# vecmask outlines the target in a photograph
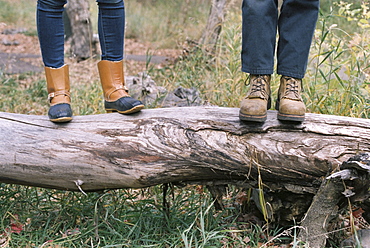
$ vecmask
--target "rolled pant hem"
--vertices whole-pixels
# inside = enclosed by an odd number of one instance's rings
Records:
[[[290,71],[277,70],[277,74],[281,75],[295,78],[300,79],[304,78],[304,74],[300,73],[288,72]]]
[[[242,67],[242,72],[243,72],[255,75],[269,75],[273,74],[273,70],[271,69],[249,69],[245,67]]]

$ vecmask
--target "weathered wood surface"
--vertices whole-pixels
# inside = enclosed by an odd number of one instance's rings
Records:
[[[300,223],[302,229],[298,236],[298,240],[305,242],[305,247],[320,248],[325,246],[328,238],[341,244],[340,247],[357,247],[361,242],[363,248],[369,244],[370,237],[367,231],[370,221],[368,217],[350,211],[348,214],[351,215],[351,226],[346,226],[343,220],[343,215],[339,218],[338,213],[343,213],[356,206],[366,213],[369,208],[370,168],[370,153],[361,153],[342,163],[339,170],[324,179],[318,191],[314,196],[310,205]],[[351,238],[344,240],[345,234],[344,230],[354,232],[353,228],[357,229],[364,228],[362,235],[358,235],[358,230],[352,234],[357,235],[356,244],[350,245],[345,243],[350,242]],[[312,197],[308,196],[309,200]]]
[[[277,120],[275,111],[269,111],[267,121],[262,125],[239,122],[237,108],[205,107],[184,107],[180,108],[147,109],[128,117],[117,113],[85,116],[75,116],[72,122],[67,124],[53,124],[44,116],[25,115],[0,112],[0,182],[78,191],[77,183],[85,191],[96,191],[105,189],[146,187],[171,182],[228,184],[233,183],[256,188],[259,169],[264,184],[271,189],[280,189],[297,193],[315,193],[319,187],[322,179],[347,159],[359,152],[370,152],[370,120],[326,115],[306,114],[306,121],[301,124],[282,123]]]
[[[318,248],[325,247],[326,240],[328,237],[328,226],[331,220],[336,217],[338,210],[338,205],[339,201],[343,198],[342,192],[344,191],[343,181],[339,179],[333,179],[329,180],[325,179],[322,184],[317,193],[313,198],[312,202],[304,217],[301,221],[300,224],[303,228],[299,233],[298,239],[306,242],[307,247]]]

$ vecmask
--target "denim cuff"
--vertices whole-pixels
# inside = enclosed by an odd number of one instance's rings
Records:
[[[242,72],[243,72],[255,75],[269,75],[273,74],[273,69],[252,69],[242,66]]]

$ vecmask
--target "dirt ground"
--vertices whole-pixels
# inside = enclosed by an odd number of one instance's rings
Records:
[[[31,36],[25,34],[28,30],[13,27],[4,23],[0,23],[0,72],[16,75],[21,73],[32,72],[25,80],[29,83],[38,78],[43,78],[43,66],[38,39],[35,35]],[[152,65],[156,68],[160,68],[167,64],[172,62],[175,58],[181,55],[182,50],[170,49],[156,49],[153,44],[141,42],[137,40],[125,39],[125,75],[134,76],[146,70],[146,53],[152,56]],[[66,56],[65,63],[70,65],[70,72],[71,82],[83,82],[98,79],[98,73],[96,64],[99,60],[99,45],[95,58],[90,59],[77,63],[76,60],[68,56],[69,46],[68,41],[65,45]]]

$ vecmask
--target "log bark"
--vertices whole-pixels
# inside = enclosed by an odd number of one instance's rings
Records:
[[[322,179],[346,160],[360,151],[370,153],[370,121],[365,119],[313,114],[307,114],[306,121],[301,124],[278,122],[275,111],[269,111],[267,121],[262,125],[240,122],[238,118],[238,109],[214,107],[181,107],[183,108],[149,109],[133,115],[107,114],[84,116],[75,116],[72,122],[67,124],[55,124],[50,122],[46,116],[39,116],[5,113],[0,113],[0,156],[1,182],[68,190],[98,191],[106,189],[147,187],[164,183],[185,183],[242,184],[246,187],[256,187],[259,175],[270,190],[282,189],[295,193],[316,193],[321,183]]]
[[[306,120],[302,123],[289,123],[279,122],[276,118],[276,111],[268,111],[268,121],[262,124],[239,122],[237,108],[205,107],[183,107],[177,108],[146,109],[134,115],[126,116],[115,113],[85,116],[75,116],[71,123],[57,124],[50,122],[46,116],[35,116],[0,112],[0,182],[84,192],[123,188],[138,188],[170,183],[177,184],[206,184],[222,209],[222,194],[225,185],[232,184],[247,188],[263,189],[269,219],[277,222],[299,220],[306,213],[301,223],[302,231],[298,238],[313,247],[320,247],[325,243],[328,222],[338,209],[338,202],[343,200],[343,182],[336,177],[348,181],[350,192],[346,188],[347,196],[362,201],[368,198],[370,163],[370,120],[364,119],[314,114],[306,114]],[[359,159],[352,162],[344,162],[360,152],[365,152]],[[264,203],[254,198],[256,205]]]
[[[299,234],[299,239],[305,242],[307,247],[318,248],[325,247],[326,240],[328,237],[328,231],[327,233],[328,226],[331,220],[336,217],[338,210],[338,204],[342,197],[342,193],[344,190],[343,182],[338,179],[334,179],[330,180],[325,179],[322,184],[317,193],[313,198],[312,202],[305,216],[301,222],[303,229]]]
[[[343,241],[343,233],[335,234],[338,228],[342,230],[346,228],[342,220],[338,217],[338,213],[348,208],[355,203],[363,212],[362,208],[367,209],[369,204],[370,172],[370,153],[363,153],[352,157],[340,165],[339,170],[324,179],[316,195],[314,196],[309,208],[301,222],[302,230],[298,236],[298,240],[305,242],[306,247],[318,248],[325,247],[327,239],[331,236],[332,240],[337,239],[340,235],[339,243],[341,243],[341,247],[355,247],[357,243],[367,244],[370,237],[366,229],[361,232],[364,235],[358,235],[356,241],[353,246],[343,246],[343,244],[351,239],[350,238]],[[367,228],[370,219],[350,211],[349,213],[352,217],[352,224],[351,229],[355,236],[354,229],[363,228]]]

